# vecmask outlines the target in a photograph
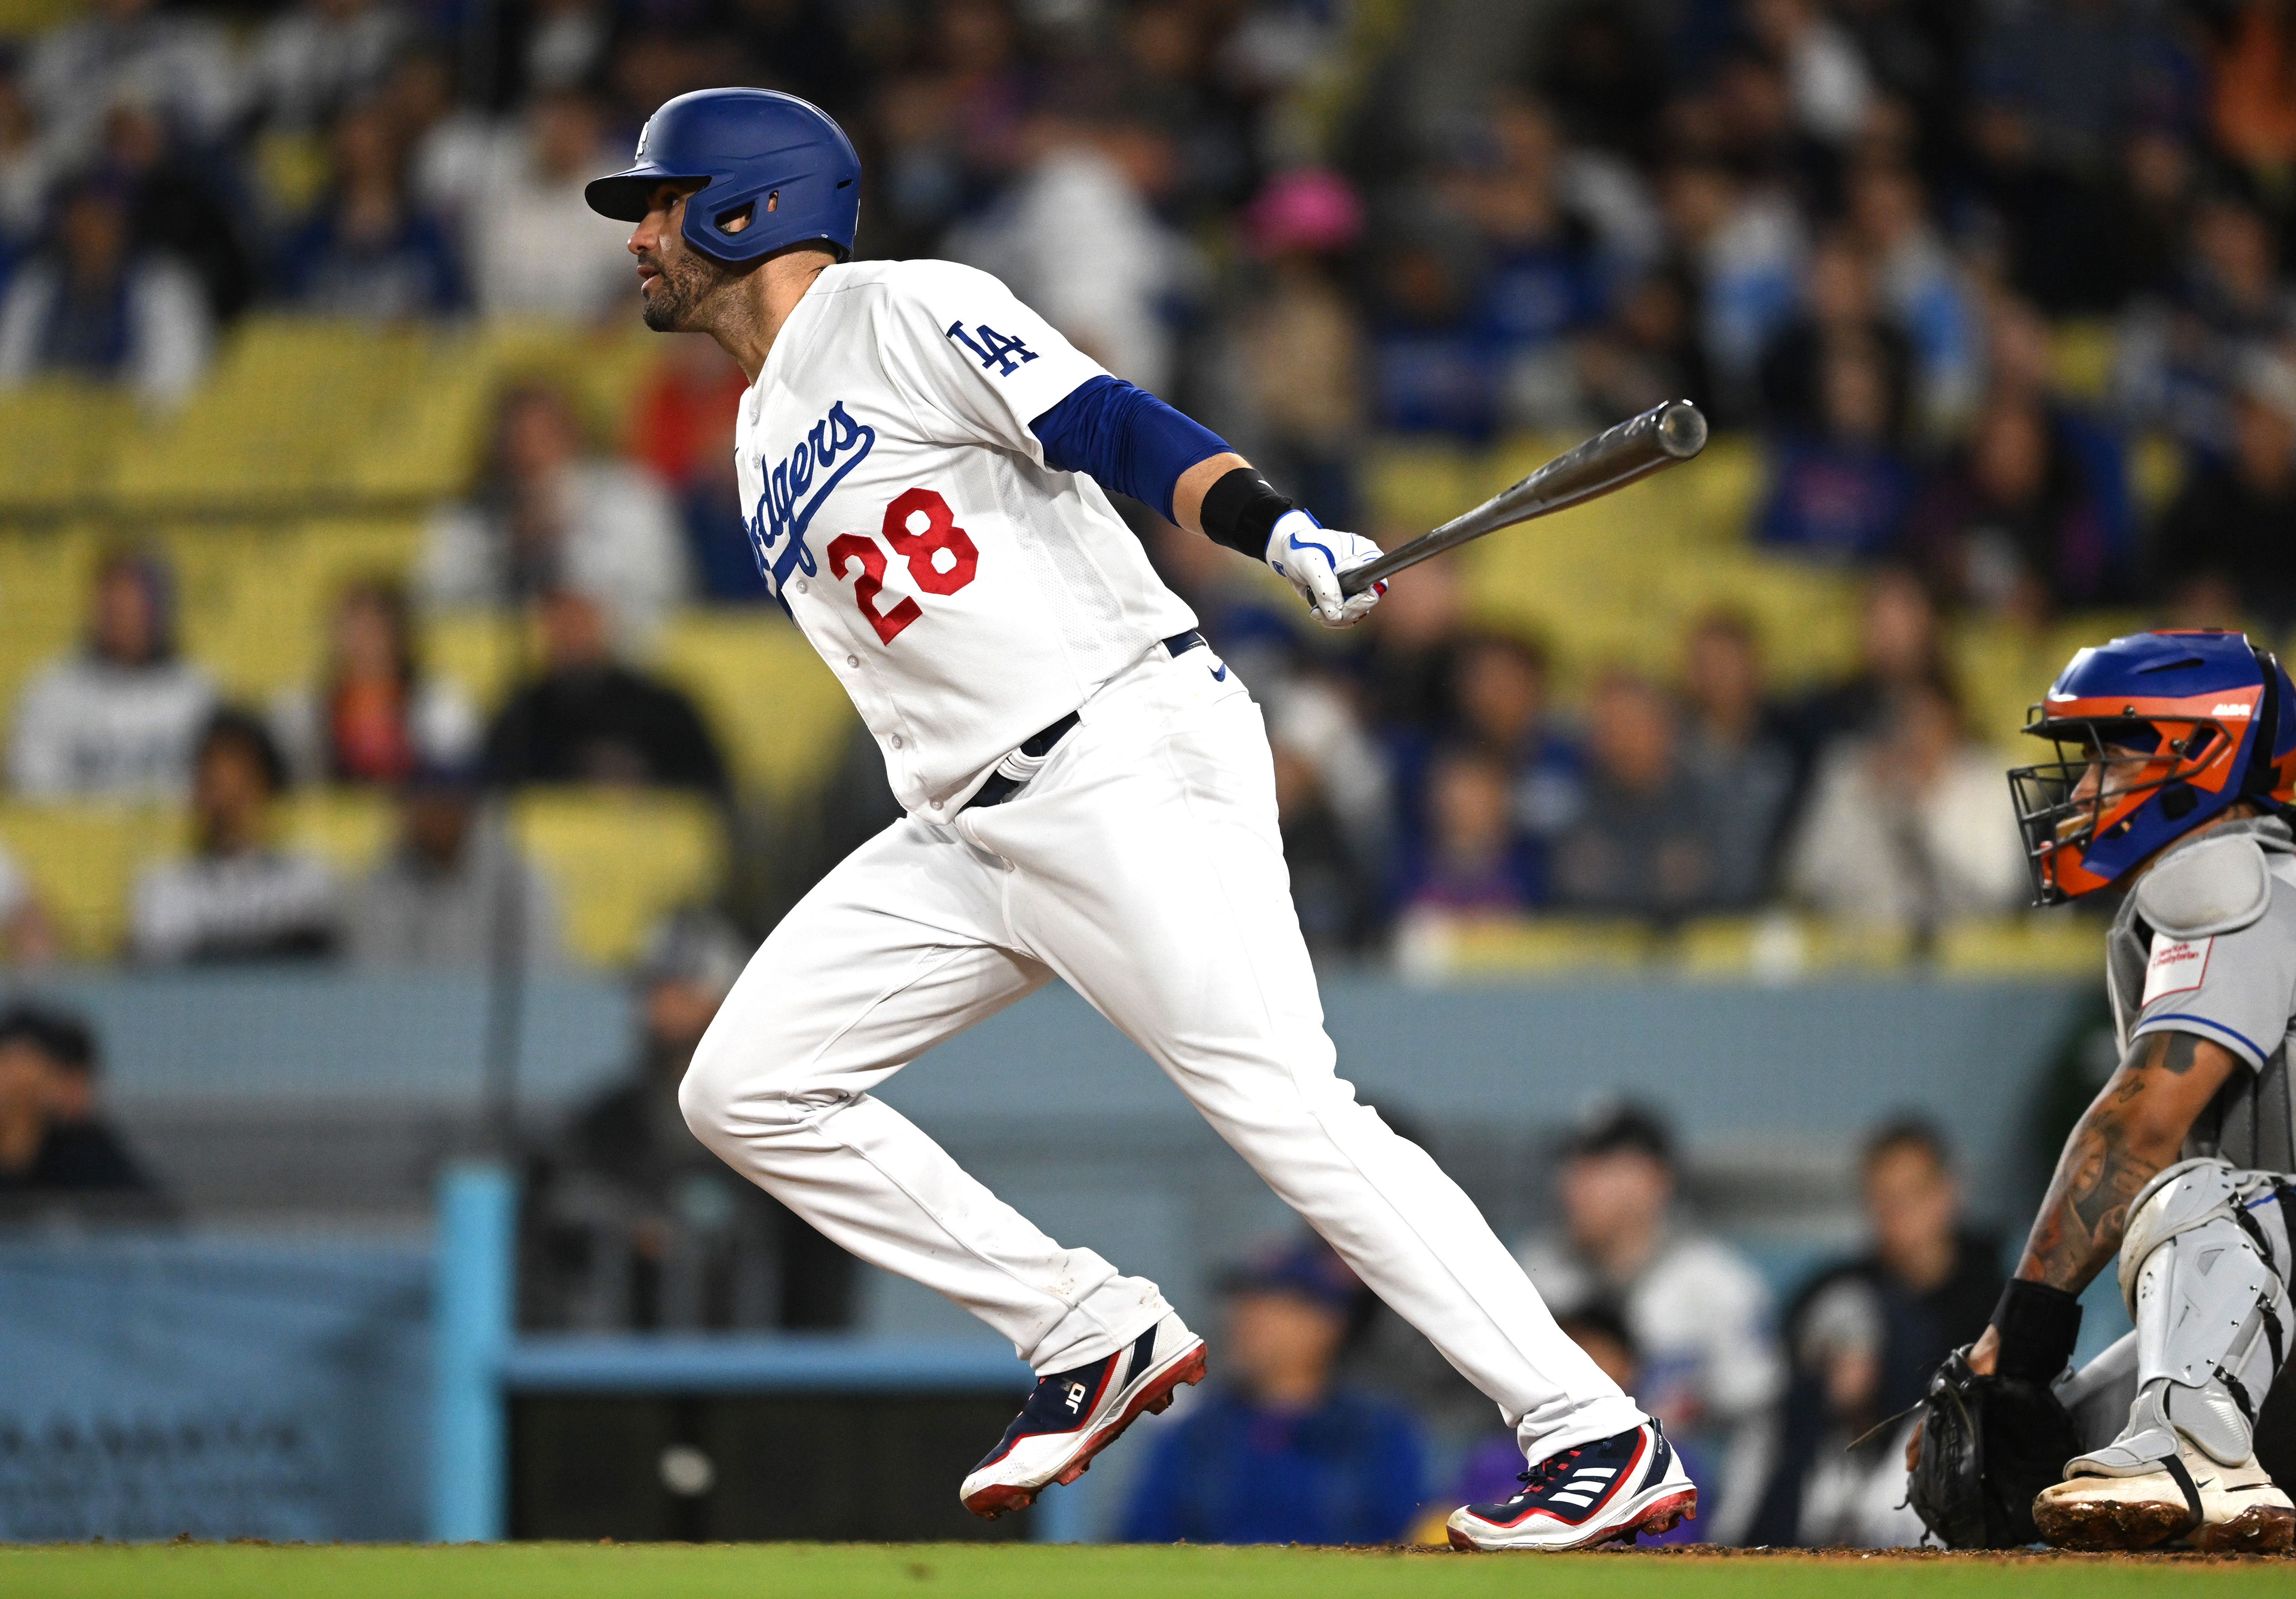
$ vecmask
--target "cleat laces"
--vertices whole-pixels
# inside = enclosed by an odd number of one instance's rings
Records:
[[[1583,1452],[1582,1448],[1574,1447],[1562,1452],[1518,1474],[1517,1480],[1526,1485],[1517,1496],[1518,1499],[1538,1495],[1555,1486],[1566,1474],[1566,1464]]]

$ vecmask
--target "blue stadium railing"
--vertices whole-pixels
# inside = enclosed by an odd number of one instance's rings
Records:
[[[981,1392],[1007,1387],[1022,1398],[1031,1380],[1027,1366],[1008,1352],[979,1342],[829,1334],[518,1334],[513,1328],[516,1190],[509,1173],[497,1165],[469,1163],[449,1167],[439,1177],[434,1314],[436,1332],[430,1537],[443,1543],[504,1538],[509,1501],[508,1400],[521,1392],[643,1394]],[[1032,1531],[1040,1542],[1081,1542],[1091,1537],[1082,1493],[1054,1489],[1039,1499]]]

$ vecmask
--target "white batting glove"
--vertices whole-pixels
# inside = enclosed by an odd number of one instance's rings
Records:
[[[1343,594],[1340,576],[1378,559],[1383,552],[1373,542],[1351,532],[1323,529],[1305,510],[1285,512],[1275,523],[1265,554],[1268,564],[1300,594],[1320,622],[1332,628],[1352,626],[1365,619],[1386,590],[1387,585],[1381,581],[1351,596]]]

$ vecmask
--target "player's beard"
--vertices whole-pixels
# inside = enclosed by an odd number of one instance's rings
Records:
[[[665,257],[657,261],[658,274],[650,291],[644,295],[643,319],[647,327],[657,332],[698,331],[693,317],[701,302],[730,275],[709,261],[692,254],[674,258]]]

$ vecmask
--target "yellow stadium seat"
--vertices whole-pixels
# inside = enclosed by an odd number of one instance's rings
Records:
[[[1406,916],[1398,930],[1397,959],[1405,974],[1419,978],[1490,977],[1631,970],[1644,965],[1654,953],[1655,938],[1647,927],[1636,922],[1587,917],[1473,916]]]
[[[1702,612],[1718,608],[1738,611],[1751,618],[1760,642],[1768,675],[1775,685],[1798,685],[1840,675],[1850,668],[1856,660],[1856,578],[1841,570],[1750,552],[1682,553],[1663,564],[1658,586],[1678,633]]]
[[[2103,320],[2071,320],[2056,324],[2051,331],[2049,361],[2055,385],[2072,398],[2095,402],[2108,398],[2117,356],[2117,334],[2113,323]]]
[[[800,632],[776,612],[687,611],[666,629],[658,662],[660,671],[693,695],[726,749],[741,785],[783,801],[809,791],[832,771],[857,718],[845,690]]]
[[[1755,915],[1702,918],[1687,922],[1677,931],[1670,952],[1676,970],[1688,977],[1704,979],[1751,979],[1772,983],[1820,978],[1831,973],[1885,972],[1906,966],[1915,954],[1912,937],[1906,930],[1875,924],[1833,921],[1774,909]]]
[[[2021,626],[1992,619],[1971,618],[1954,629],[1948,641],[1948,663],[1961,699],[1970,736],[2008,752],[2017,750],[2028,707],[2040,697],[2056,669],[2046,663],[2044,641]]]
[[[1980,977],[2067,976],[2095,977],[2103,964],[2102,927],[2091,919],[2063,913],[2036,913],[1948,926],[1939,933],[1936,954],[1937,966],[1951,975]]]
[[[388,793],[373,789],[339,787],[298,791],[281,803],[275,823],[281,844],[316,854],[348,882],[366,875],[381,860],[396,836],[396,807]]]
[[[0,38],[24,39],[66,23],[90,8],[87,0],[0,0]]]
[[[1472,459],[1457,448],[1442,445],[1387,441],[1372,447],[1363,460],[1361,494],[1370,516],[1364,529],[1367,534],[1415,536],[1457,516],[1492,491],[1474,491],[1480,478]]]
[[[307,508],[314,496],[343,496],[355,488],[354,461],[359,451],[418,393],[429,360],[429,333],[420,329],[282,316],[250,317],[234,336],[209,380],[178,414],[121,455],[113,480],[114,495],[126,506],[160,511],[216,504],[241,510]]]
[[[1703,917],[1689,921],[1676,931],[1669,951],[1677,972],[1695,979],[1741,979],[1750,977],[1773,981],[1791,980],[1808,972],[1812,958],[1812,932],[1806,920],[1781,911],[1759,914]]]
[[[466,610],[435,614],[423,619],[418,627],[418,652],[422,668],[455,685],[483,710],[490,712],[500,705],[527,668],[540,657],[536,631],[529,619],[495,611]]]
[[[115,462],[139,423],[132,398],[118,388],[49,379],[0,396],[0,511],[82,508],[98,499]]]
[[[85,526],[53,529],[15,529],[0,537],[0,727],[12,723],[16,702],[27,678],[50,660],[77,647],[85,635],[87,592],[97,539]]]
[[[260,702],[283,689],[313,684],[324,668],[329,619],[340,591],[353,578],[371,576],[403,578],[420,538],[420,526],[408,518],[342,518],[315,521],[278,521],[224,525],[199,522],[162,529],[153,537],[176,567],[183,602],[183,627],[187,652],[214,673],[226,694]]]
[[[713,899],[725,877],[727,846],[721,816],[711,803],[695,796],[659,791],[620,792],[573,790],[535,790],[520,796],[512,805],[513,825],[521,845],[551,878],[558,891],[567,948],[579,960],[601,966],[625,965],[640,953],[648,931],[675,908]]]
[[[1879,923],[1812,919],[1807,925],[1807,959],[1813,972],[1886,972],[1906,966],[1915,955],[1914,942],[1909,930]]]
[[[0,802],[0,841],[15,857],[57,925],[66,955],[76,960],[104,960],[120,954],[125,947],[130,890],[136,873],[149,864],[180,853],[185,835],[182,813],[174,807],[108,804]]]
[[[544,381],[568,394],[596,444],[611,448],[626,435],[626,416],[651,365],[665,357],[660,343],[634,323],[611,330],[551,322],[509,322],[443,338],[400,407],[361,443],[351,466],[351,479],[361,493],[384,497],[435,499],[463,494],[478,475],[489,446],[493,407],[503,388],[521,380]]]

